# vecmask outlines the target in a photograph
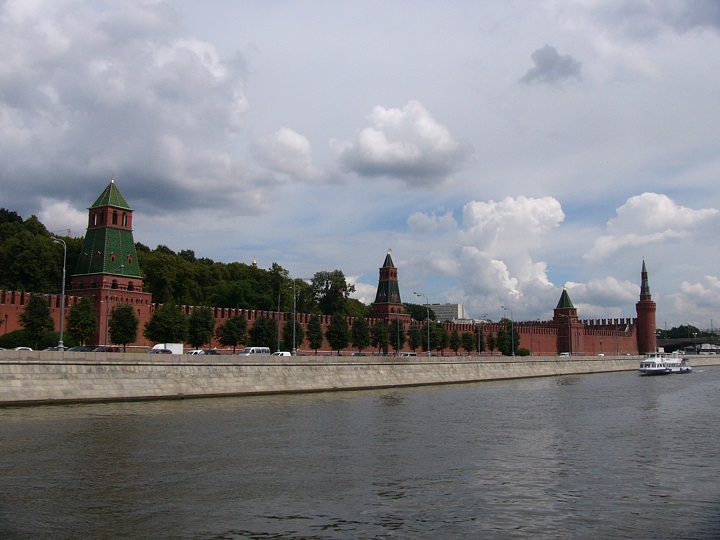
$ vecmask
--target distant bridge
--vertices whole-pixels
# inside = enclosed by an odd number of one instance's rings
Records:
[[[707,336],[703,337],[688,337],[668,339],[664,339],[658,338],[657,343],[658,347],[662,347],[667,351],[673,351],[679,349],[694,349],[704,344],[710,344],[720,347],[720,336],[714,336],[710,337]]]

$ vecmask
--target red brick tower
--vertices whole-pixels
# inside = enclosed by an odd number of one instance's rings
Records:
[[[637,321],[637,333],[638,353],[645,354],[657,351],[656,322],[656,303],[652,301],[645,261],[643,260],[641,275],[641,283],[640,300],[636,303]]]
[[[572,303],[566,289],[564,288],[558,303],[554,310],[553,323],[558,329],[557,336],[557,350],[561,353],[568,353],[572,355],[580,354],[583,349],[583,344],[584,326],[579,320],[577,316],[577,310]]]
[[[89,209],[89,221],[81,252],[71,282],[73,293],[79,296],[93,296],[99,320],[99,330],[94,343],[101,344],[108,344],[108,324],[111,308],[120,304],[149,305],[152,301],[152,295],[142,291],[143,280],[140,273],[132,230],[132,210],[118,189],[113,179]]]
[[[405,313],[400,297],[397,268],[395,267],[390,254],[390,250],[388,250],[383,266],[379,270],[379,281],[375,301],[371,306],[370,318],[376,318],[383,319],[387,321],[399,319],[404,322],[409,322],[411,316]]]

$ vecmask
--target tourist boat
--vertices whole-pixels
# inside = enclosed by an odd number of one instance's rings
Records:
[[[660,375],[678,373],[688,373],[693,370],[687,359],[676,355],[666,355],[663,353],[648,353],[640,364],[639,371],[644,375]]]

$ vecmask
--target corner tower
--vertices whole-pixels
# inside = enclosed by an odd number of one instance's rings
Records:
[[[640,300],[636,303],[637,321],[637,335],[638,353],[645,354],[657,351],[656,320],[656,304],[652,299],[650,291],[648,276],[645,262],[643,259],[641,274],[641,281]]]
[[[93,296],[99,319],[99,332],[96,338],[96,344],[109,343],[107,334],[110,309],[119,304],[151,304],[152,294],[142,292],[143,281],[140,273],[132,230],[132,210],[118,189],[113,178],[89,209],[88,225],[83,244],[71,282],[72,291],[79,296]]]
[[[388,320],[393,320],[400,319],[404,321],[409,321],[410,316],[405,313],[400,297],[397,268],[395,267],[390,254],[391,250],[388,250],[383,266],[379,270],[379,281],[375,300],[371,307],[370,317]]]
[[[578,354],[582,350],[584,330],[584,326],[579,320],[577,316],[577,311],[572,302],[566,289],[564,287],[562,293],[553,315],[553,324],[558,328],[557,337],[557,350],[562,353]]]

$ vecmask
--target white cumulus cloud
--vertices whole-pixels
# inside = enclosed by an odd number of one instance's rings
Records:
[[[368,118],[370,126],[362,129],[354,142],[332,141],[342,167],[364,177],[384,177],[400,179],[411,187],[430,187],[448,180],[449,175],[459,169],[467,155],[468,148],[455,140],[447,128],[435,120],[419,101],[411,101],[401,108],[387,108],[376,106]]]

